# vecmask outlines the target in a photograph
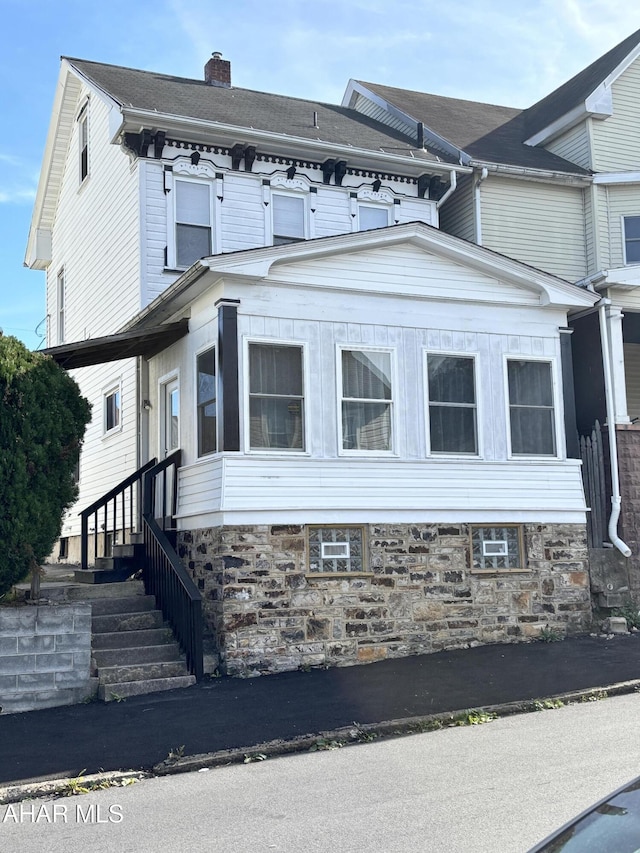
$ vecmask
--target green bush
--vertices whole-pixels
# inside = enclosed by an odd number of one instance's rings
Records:
[[[72,378],[49,357],[29,351],[18,339],[0,334],[0,597],[47,557],[60,533],[63,513],[77,498],[77,490],[73,476],[86,426],[90,419],[90,407]]]

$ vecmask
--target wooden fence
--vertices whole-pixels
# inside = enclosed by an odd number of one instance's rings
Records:
[[[588,543],[590,548],[601,548],[604,542],[608,541],[607,524],[607,499],[602,430],[597,420],[590,435],[580,437],[580,447],[582,462],[582,473],[585,495],[590,511],[587,515],[587,521]]]

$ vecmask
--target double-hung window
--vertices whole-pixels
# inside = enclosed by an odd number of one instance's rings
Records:
[[[350,451],[390,452],[392,448],[393,397],[392,388],[392,357],[389,351],[341,349],[341,420],[342,450]]]
[[[249,344],[248,352],[249,362],[249,443],[250,449],[304,450],[304,397],[303,346],[255,342]]]
[[[108,390],[104,396],[104,430],[105,434],[119,429],[121,425],[121,391],[119,386]]]
[[[430,449],[432,453],[447,453],[478,454],[476,393],[475,384],[475,359],[471,357],[428,353],[427,358],[427,372]]]
[[[273,236],[273,245],[280,245],[304,240],[306,235],[305,227],[306,207],[305,197],[300,195],[273,193],[271,197]]]
[[[633,264],[640,263],[640,216],[628,216],[623,217],[624,225],[624,237],[625,259],[625,264]]]
[[[88,100],[80,112],[78,119],[78,144],[79,166],[79,179],[81,184],[88,176],[89,170],[89,142],[88,135],[89,131],[88,126]]]
[[[197,355],[197,433],[198,453],[199,457],[215,452],[217,448],[217,413],[216,390],[215,347]]]
[[[512,455],[556,456],[556,427],[555,423],[552,367],[551,362],[514,359],[508,359],[507,364],[511,449]]]
[[[358,206],[358,230],[362,231],[375,229],[385,227],[389,225],[389,206],[369,205],[360,203]]]
[[[200,258],[208,256],[212,253],[212,232],[211,187],[210,183],[192,180],[176,179],[174,184],[175,202],[175,263],[178,268],[187,268]]]

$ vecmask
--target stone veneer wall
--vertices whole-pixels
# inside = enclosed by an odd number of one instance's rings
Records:
[[[516,573],[477,574],[469,571],[469,525],[381,524],[367,526],[370,575],[321,577],[306,573],[305,529],[301,525],[243,526],[184,531],[178,535],[178,551],[203,593],[205,617],[220,649],[222,666],[229,675],[253,675],[319,665],[347,665],[490,642],[509,642],[536,637],[546,624],[564,635],[587,630],[591,614],[585,525],[524,525],[524,538],[528,570]]]
[[[81,701],[91,694],[90,666],[91,646],[91,605],[87,603],[53,605],[33,605],[17,607],[0,607],[0,710],[2,714],[70,704]]]
[[[617,425],[616,436],[618,451],[618,465],[622,502],[619,529],[619,535],[632,551],[632,556],[628,559],[629,579],[632,593],[637,603],[640,603],[640,425]],[[609,510],[609,500],[607,495],[607,506]]]

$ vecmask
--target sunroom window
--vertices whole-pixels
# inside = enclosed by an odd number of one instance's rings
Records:
[[[301,346],[264,343],[250,343],[249,348],[249,441],[250,449],[304,450],[304,406],[303,351]]]
[[[393,402],[391,368],[391,353],[386,351],[342,349],[341,354],[341,375],[342,395],[341,408],[342,430],[342,449],[350,451],[390,452],[392,448],[392,412]]]
[[[427,357],[430,448],[432,453],[457,453],[474,454],[478,453],[476,399],[474,369],[474,358],[429,353]]]
[[[555,420],[551,363],[543,361],[511,360],[507,361],[511,448],[512,455],[527,455],[552,456],[556,455]]]

